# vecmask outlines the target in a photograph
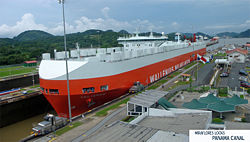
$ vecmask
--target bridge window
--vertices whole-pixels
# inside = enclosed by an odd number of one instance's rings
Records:
[[[59,90],[57,89],[49,89],[49,92],[52,94],[59,94]]]
[[[90,87],[88,88],[84,88],[82,89],[83,93],[87,93],[94,92],[95,88],[94,87]]]
[[[100,87],[101,91],[109,90],[108,89],[108,85],[103,85]]]

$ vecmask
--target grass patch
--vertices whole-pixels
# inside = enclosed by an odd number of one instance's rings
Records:
[[[210,88],[209,86],[203,86],[201,87],[199,88],[201,89],[197,89],[197,87],[193,87],[189,88],[186,89],[187,92],[197,92],[201,93],[206,92],[211,89]]]
[[[189,68],[195,64],[196,64],[196,62],[192,62],[194,63],[191,63],[187,65],[184,67],[183,66],[184,70],[185,70]]]
[[[193,92],[198,91],[193,87],[189,88],[187,88],[186,91],[189,92]]]
[[[28,67],[19,66],[15,67],[11,67],[5,68],[0,69],[0,77],[14,76],[15,75],[29,73],[34,72],[36,71],[36,67]]]
[[[214,118],[212,121],[212,123],[219,124],[224,124],[223,120],[219,118]]]
[[[218,54],[214,55],[215,56],[226,56],[226,53],[216,53]]]
[[[36,88],[41,86],[38,84],[30,87],[31,88]]]
[[[227,97],[228,95],[228,89],[226,88],[218,88],[218,96],[223,97]]]
[[[165,79],[161,79],[163,80],[160,80],[154,84],[148,87],[147,90],[155,89],[159,87],[166,82],[168,81]]]
[[[177,86],[182,85],[190,84],[190,81],[178,81],[176,84]]]
[[[135,116],[128,116],[123,119],[120,121],[126,122],[130,122],[136,118]]]
[[[249,90],[248,88],[247,93],[250,94],[250,89]]]
[[[200,90],[202,92],[200,93],[205,92],[206,92],[210,90],[210,86],[202,86]]]
[[[29,90],[28,89],[27,94],[32,93],[37,91],[34,90]]]
[[[102,110],[97,112],[96,115],[97,116],[106,116],[109,110],[110,110],[114,109],[118,107],[122,104],[124,104],[128,102],[129,100],[129,98],[127,98],[115,104],[105,108]]]
[[[56,135],[59,136],[70,130],[79,126],[83,124],[83,122],[80,122],[79,121],[72,123],[72,126],[70,126],[68,125],[60,129],[55,132]]]
[[[180,74],[182,72],[178,71],[176,71],[172,73],[168,76],[168,78],[172,78]]]
[[[217,96],[222,97],[227,97],[229,95],[227,94],[220,94]]]
[[[242,118],[241,121],[243,122],[247,122],[246,119],[247,118]]]
[[[12,70],[16,70],[20,68],[24,68],[24,66],[14,66],[12,67],[6,67],[0,68],[0,72]]]

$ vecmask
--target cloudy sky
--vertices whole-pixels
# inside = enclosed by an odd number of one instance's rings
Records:
[[[110,29],[117,31],[124,29],[130,32],[135,32],[137,28],[141,32],[150,31],[163,32],[167,33],[176,31],[181,32],[194,32],[199,31],[211,34],[228,31],[229,32],[240,32],[250,28],[250,0],[65,0],[66,30],[67,33],[82,32],[89,29],[97,29],[106,30]],[[62,9],[56,0],[0,0],[0,37],[13,37],[26,30],[42,30],[56,35],[60,35],[63,33],[62,22]]]

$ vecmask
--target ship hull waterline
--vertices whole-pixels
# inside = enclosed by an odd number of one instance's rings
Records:
[[[72,117],[79,115],[105,103],[110,101],[123,95],[127,93],[129,89],[133,84],[134,82],[139,81],[144,85],[147,85],[163,77],[176,70],[197,59],[197,54],[202,55],[206,54],[206,48],[198,50],[181,55],[173,58],[167,59],[163,61],[149,65],[130,71],[110,76],[101,77],[88,79],[79,79],[69,80],[70,95],[71,103],[71,107]],[[59,116],[64,117],[68,117],[68,104],[67,85],[66,80],[48,80],[40,78],[40,86],[46,88],[58,88],[61,92],[58,94],[53,94],[42,92],[43,94],[55,110]],[[83,93],[82,90],[83,86],[92,86],[97,88],[104,84],[104,83],[108,84],[110,89],[108,90],[91,93]]]

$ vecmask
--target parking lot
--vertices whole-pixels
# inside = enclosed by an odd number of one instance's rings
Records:
[[[249,62],[245,62],[247,63],[234,63],[231,65],[231,69],[228,77],[221,77],[220,83],[219,83],[218,87],[228,87],[226,86],[230,87],[233,90],[242,91],[242,89],[240,87],[240,83],[239,78],[241,75],[239,74],[239,70],[242,69],[246,70],[245,67],[250,65]]]

